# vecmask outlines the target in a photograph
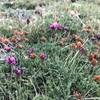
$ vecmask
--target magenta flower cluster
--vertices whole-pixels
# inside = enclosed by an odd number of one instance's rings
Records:
[[[16,69],[14,70],[17,77],[21,76],[23,73],[23,69],[19,67],[16,67],[18,68],[14,68]]]
[[[16,57],[12,56],[8,56],[8,58],[7,56],[5,60],[8,64],[12,65],[16,65],[17,64],[17,60]],[[16,67],[14,70],[14,72],[18,78],[20,76],[23,74],[23,69],[19,67]]]
[[[63,28],[61,24],[57,22],[55,22],[50,25],[50,29],[55,30],[62,30],[62,28]]]
[[[17,60],[16,57],[12,56],[7,56],[9,57],[5,57],[7,58],[5,59],[8,64],[15,65],[17,64]]]
[[[70,31],[68,30],[70,29],[66,26],[61,25],[59,22],[55,22],[51,24],[50,27],[51,30],[60,30],[58,31],[64,30],[66,32]]]
[[[5,49],[4,50],[8,52],[9,52],[13,49],[11,47],[7,46],[3,48]]]
[[[47,55],[48,54],[42,53],[41,52],[40,57],[42,60],[46,60],[48,58]]]

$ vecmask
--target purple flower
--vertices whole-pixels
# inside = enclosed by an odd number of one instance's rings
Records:
[[[55,29],[59,30],[63,30],[61,29],[63,28],[61,24],[57,22],[55,22],[50,25],[50,29],[55,30]]]
[[[85,48],[80,48],[79,50],[81,54],[86,54],[86,52]]]
[[[17,64],[17,61],[15,57],[13,56],[7,56],[9,57],[5,57],[7,58],[5,59],[8,64],[15,65]]]
[[[36,48],[29,48],[28,52],[29,54],[35,52],[36,50]]]
[[[45,60],[47,59],[47,54],[43,53],[42,53],[38,56],[40,56],[40,59]]]
[[[7,50],[5,51],[9,52],[13,49],[11,47],[7,46],[3,48],[5,49],[3,50]]]
[[[18,75],[18,77],[22,75],[23,73],[23,69],[18,67],[16,68],[15,69],[15,73],[17,77]]]

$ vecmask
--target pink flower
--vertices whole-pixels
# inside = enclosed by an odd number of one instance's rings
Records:
[[[46,60],[47,58],[47,54],[43,53],[42,54],[41,52],[40,57],[42,60]]]
[[[63,30],[61,29],[63,28],[61,24],[57,22],[55,22],[50,25],[50,29],[55,30],[55,29],[59,30]]]
[[[9,52],[13,49],[11,47],[7,46],[5,46],[4,49],[5,50],[8,52]]]
[[[18,67],[16,68],[15,69],[15,73],[17,77],[18,75],[18,77],[22,75],[23,73],[23,69]]]
[[[13,56],[7,56],[9,57],[5,57],[7,58],[5,59],[8,64],[15,65],[17,64],[17,61],[15,57]]]

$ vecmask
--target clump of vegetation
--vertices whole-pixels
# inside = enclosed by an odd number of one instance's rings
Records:
[[[22,1],[15,0],[14,2],[10,1],[5,3],[3,0],[0,6],[1,12],[0,17],[1,21],[0,28],[0,67],[0,100],[78,100],[91,99],[95,100],[100,98],[100,32],[100,19],[98,14],[99,12],[99,0],[95,1],[91,0],[86,1],[72,0],[61,2],[63,1],[53,1],[55,0],[45,1],[41,2],[37,0],[33,2],[32,0],[28,1],[20,0]]]

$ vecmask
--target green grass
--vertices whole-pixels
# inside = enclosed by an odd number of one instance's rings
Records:
[[[3,5],[0,5],[1,12],[7,14],[7,15],[12,14],[12,18],[8,16],[5,20],[1,21],[0,28],[0,35],[9,38],[13,37],[13,33],[12,35],[14,29],[19,29],[22,31],[26,31],[30,33],[24,37],[23,35],[23,39],[25,37],[29,39],[28,43],[24,41],[25,42],[18,43],[23,45],[25,47],[22,49],[16,48],[17,43],[12,43],[14,48],[10,53],[6,53],[6,55],[10,55],[15,54],[18,60],[18,65],[16,66],[19,66],[24,69],[24,73],[21,77],[17,78],[14,72],[10,73],[14,66],[9,65],[4,61],[0,61],[0,100],[77,100],[77,97],[73,95],[73,91],[78,91],[83,99],[88,98],[92,99],[90,98],[94,98],[93,100],[97,100],[96,98],[100,98],[100,82],[97,82],[92,79],[96,75],[100,75],[100,47],[95,47],[95,46],[89,38],[91,36],[95,34],[100,34],[100,20],[99,15],[100,11],[99,0],[93,1],[95,0],[89,0],[79,1],[75,4],[76,3],[73,4],[69,2],[64,1],[46,0],[44,1],[46,5],[42,17],[34,13],[35,11],[34,9],[28,10],[29,11],[27,13],[31,16],[35,17],[37,20],[27,25],[18,20],[18,18],[13,18],[16,9],[15,8],[20,8],[20,5],[24,5],[24,3],[26,8],[27,6],[27,0],[15,0],[15,5],[14,10],[13,8],[7,8]],[[83,56],[78,50],[70,48],[70,45],[75,42],[71,38],[71,32],[81,37],[84,42],[84,47],[87,51],[87,55],[83,54]],[[51,31],[49,26],[55,21],[55,16],[59,17],[58,18],[59,23],[63,25],[68,26],[70,30],[69,32],[60,31],[54,30],[56,31]],[[94,52],[98,49],[99,49],[98,60],[98,64],[94,67],[90,62],[88,59],[88,55],[92,52]],[[81,8],[80,9],[80,19],[74,18],[70,16],[68,12],[63,9],[67,8],[70,10],[68,11],[78,9],[77,7]],[[29,57],[27,52],[30,47],[36,48],[35,54],[38,56],[34,59],[32,59]],[[83,32],[82,29],[83,29],[83,25],[91,25],[95,32],[91,33]],[[45,53],[49,56],[46,60],[42,60],[38,57],[41,53]],[[28,7],[31,3],[31,5],[39,5],[40,1],[34,0],[30,0]],[[63,37],[67,37],[67,41],[64,43],[64,47],[60,45],[60,42]],[[43,35],[46,39],[46,42],[42,43],[41,38]],[[61,18],[63,14],[64,18]]]

